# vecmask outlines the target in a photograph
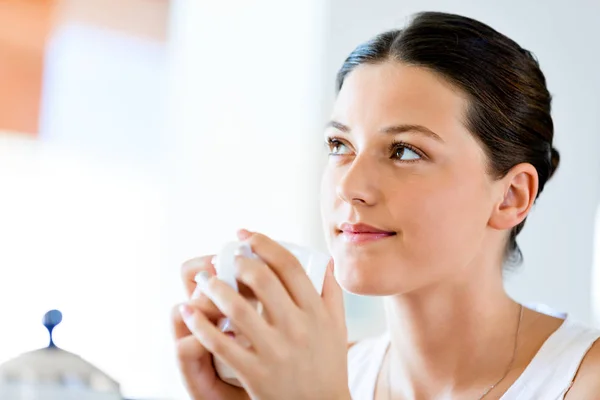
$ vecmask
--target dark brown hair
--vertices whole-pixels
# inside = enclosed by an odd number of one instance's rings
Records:
[[[535,57],[512,40],[481,22],[458,15],[436,12],[424,12],[416,15],[404,29],[388,31],[359,46],[348,56],[338,74],[336,88],[339,92],[348,73],[361,64],[374,64],[391,60],[426,68],[438,74],[468,95],[469,106],[465,116],[465,125],[482,145],[488,157],[489,173],[498,178],[505,176],[511,168],[520,163],[528,163],[534,166],[539,176],[539,195],[559,164],[559,154],[553,147],[553,121],[551,115],[551,96],[547,88],[545,78]],[[507,246],[507,258],[510,263],[520,263],[523,256],[515,239],[524,226],[524,221],[512,229]]]

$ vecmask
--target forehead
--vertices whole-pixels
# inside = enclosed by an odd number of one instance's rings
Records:
[[[463,93],[435,73],[423,68],[390,61],[377,64],[363,64],[348,74],[335,103],[332,119],[348,125],[354,129],[362,129],[366,130],[377,129],[387,125],[401,124],[414,124],[423,125],[436,132],[441,136],[450,135],[456,130],[465,131],[463,123],[467,102]]]

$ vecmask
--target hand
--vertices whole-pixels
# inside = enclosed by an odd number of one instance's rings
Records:
[[[333,263],[329,264],[321,297],[318,293],[302,267],[293,255],[276,242],[260,234],[252,234],[247,241],[261,260],[238,257],[236,261],[238,281],[250,288],[263,306],[266,318],[262,317],[245,299],[232,288],[213,276],[198,284],[201,290],[250,342],[250,348],[245,348],[218,330],[205,311],[193,305],[186,310],[185,320],[189,329],[203,346],[233,369],[242,384],[252,398],[264,400],[297,399],[350,399],[347,372],[347,335],[344,316],[342,291],[333,275]]]
[[[180,306],[176,306],[173,312],[173,326],[179,367],[184,379],[185,386],[192,400],[246,400],[250,398],[243,389],[229,385],[218,378],[214,368],[211,354],[191,333],[183,321],[180,310]],[[206,271],[214,275],[214,268],[211,262],[213,256],[206,256],[187,261],[182,267],[182,278],[189,298],[191,298],[189,305],[193,307],[196,313],[203,315],[206,320],[215,323],[223,315],[205,295],[191,299],[196,287],[195,276],[199,271]]]

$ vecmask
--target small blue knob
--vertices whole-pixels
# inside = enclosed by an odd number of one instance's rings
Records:
[[[48,329],[50,339],[48,347],[51,348],[55,348],[56,346],[53,341],[53,335],[52,337],[53,330],[62,320],[62,313],[58,310],[50,310],[44,315],[43,322],[44,326]]]

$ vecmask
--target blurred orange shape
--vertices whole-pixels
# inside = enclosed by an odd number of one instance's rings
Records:
[[[0,5],[0,131],[10,131],[37,135],[39,128],[39,120],[44,64],[44,53],[47,40],[51,30],[56,0],[1,0]]]

